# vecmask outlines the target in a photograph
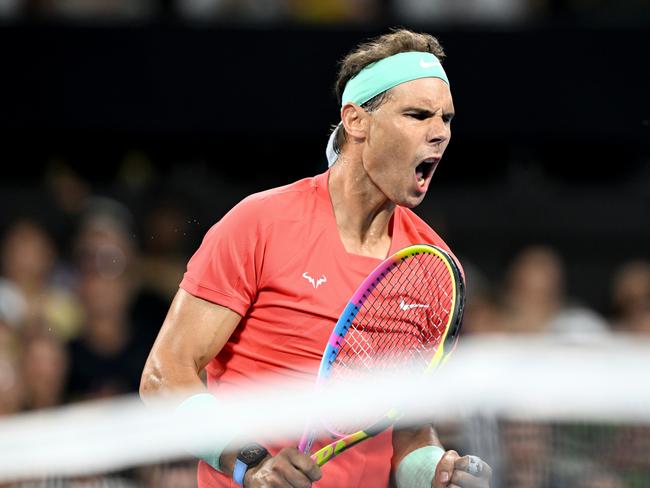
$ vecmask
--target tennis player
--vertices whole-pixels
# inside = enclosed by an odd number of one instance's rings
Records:
[[[329,140],[327,152],[330,168],[323,174],[247,197],[212,227],[191,260],[146,364],[141,381],[141,397],[146,401],[157,395],[186,390],[197,391],[182,402],[178,410],[187,413],[208,407],[235,390],[249,388],[276,378],[314,383],[324,346],[341,310],[362,280],[387,256],[411,244],[428,243],[449,249],[440,237],[410,210],[422,201],[450,139],[454,110],[449,82],[440,62],[445,54],[435,37],[399,29],[355,48],[342,62],[336,88],[341,104],[341,121]],[[297,439],[275,446],[257,444],[263,436],[243,445],[235,441],[206,453],[199,453],[198,483],[200,488],[233,486],[258,487],[387,487],[390,483],[400,488],[441,487],[488,488],[492,469],[479,458],[443,450],[431,425],[417,429],[389,430],[355,447],[320,468],[308,456],[296,450]],[[207,373],[207,391],[199,375],[204,368]],[[214,419],[227,425],[228,419]]]

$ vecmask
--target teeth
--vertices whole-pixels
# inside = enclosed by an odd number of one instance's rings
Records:
[[[423,177],[419,177],[418,180],[418,184],[421,186],[423,186],[425,182],[425,179]]]

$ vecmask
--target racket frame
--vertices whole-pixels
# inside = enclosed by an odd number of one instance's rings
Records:
[[[418,244],[404,248],[383,261],[360,285],[344,309],[337,322],[329,339],[322,358],[316,383],[317,388],[327,381],[332,371],[332,366],[345,342],[345,337],[352,325],[354,319],[367,299],[386,275],[402,261],[420,254],[434,254],[445,264],[452,279],[452,290],[451,313],[437,349],[426,369],[427,373],[445,363],[457,343],[463,316],[465,289],[463,276],[454,258],[444,250],[436,246],[425,244]],[[320,466],[351,447],[386,430],[399,419],[400,413],[395,409],[391,409],[385,416],[367,428],[345,436],[325,446],[311,456]],[[314,438],[314,430],[307,428],[300,441],[298,450],[309,455]]]

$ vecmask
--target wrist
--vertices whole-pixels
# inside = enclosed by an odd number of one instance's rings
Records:
[[[255,475],[263,466],[266,460],[270,458],[271,456],[269,453],[259,464],[253,467],[249,468],[246,472],[244,476],[243,484],[243,488],[249,487],[254,479]]]
[[[268,457],[268,451],[261,445],[254,443],[249,443],[241,448],[238,453],[234,465],[232,478],[239,486],[245,486],[246,475],[254,468],[258,466],[262,461]]]
[[[434,477],[437,465],[445,452],[441,447],[431,445],[416,449],[404,457],[399,464],[395,477],[397,488],[430,488]]]
[[[207,418],[211,416],[219,415],[220,407],[218,400],[211,394],[207,392],[202,392],[193,395],[185,399],[176,409],[176,414],[180,421],[185,421],[190,422],[196,418]],[[198,448],[195,446],[186,446],[186,450],[197,458],[201,459],[215,469],[219,471],[223,472],[220,459],[226,445],[228,441],[222,441],[218,443],[212,443],[208,446]]]

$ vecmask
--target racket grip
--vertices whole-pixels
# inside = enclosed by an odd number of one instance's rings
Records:
[[[320,468],[322,466],[327,462],[341,453],[370,437],[367,432],[360,431],[323,447],[311,456],[311,457]]]
[[[302,437],[298,445],[298,450],[302,453],[309,454],[313,443],[313,434],[306,432]]]

